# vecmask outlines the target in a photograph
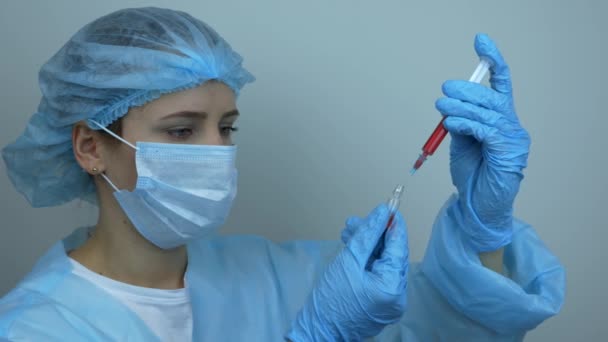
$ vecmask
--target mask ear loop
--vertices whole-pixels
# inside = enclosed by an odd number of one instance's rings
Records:
[[[136,150],[140,150],[138,148],[124,139],[100,124],[96,121],[92,119],[89,119],[89,121],[96,125],[103,130],[115,138]],[[105,180],[114,190],[116,192],[120,191],[107,176],[104,172],[100,173],[100,174]]]
[[[120,191],[111,181],[103,172],[99,174],[106,180],[106,181],[114,190],[116,192]]]
[[[137,151],[138,149],[139,148],[135,146],[121,137],[116,134],[100,124],[96,121],[92,119],[89,119],[89,121],[93,123],[99,127],[100,129],[104,130],[104,131],[120,141],[131,147]]]

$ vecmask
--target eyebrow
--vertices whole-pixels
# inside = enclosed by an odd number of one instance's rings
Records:
[[[160,119],[163,120],[170,119],[172,118],[179,117],[196,118],[200,118],[205,119],[208,115],[209,114],[205,112],[191,111],[180,111],[167,115]],[[222,115],[222,119],[233,116],[239,116],[240,114],[238,110],[235,109],[230,111],[226,112]]]

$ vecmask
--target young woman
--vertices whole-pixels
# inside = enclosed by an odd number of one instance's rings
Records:
[[[79,198],[98,203],[99,215],[96,226],[79,229],[51,248],[17,287],[0,300],[0,337],[13,341],[107,341],[204,341],[279,340],[308,341],[357,340],[375,336],[379,341],[481,340],[504,341],[521,340],[525,333],[559,311],[564,296],[564,270],[529,226],[512,217],[512,206],[528,158],[529,136],[519,123],[513,106],[509,69],[492,41],[485,35],[476,36],[476,52],[492,64],[491,88],[462,81],[449,81],[442,86],[446,97],[436,103],[452,136],[451,163],[452,179],[458,190],[439,213],[423,263],[409,265],[405,222],[399,213],[386,236],[384,249],[377,255],[372,253],[388,221],[387,207],[381,204],[365,218],[349,217],[340,242],[299,241],[276,244],[256,236],[219,237],[215,233],[225,221],[236,193],[235,147],[230,140],[239,112],[235,101],[241,88],[255,78],[242,67],[242,58],[209,26],[185,13],[159,8],[117,10],[83,27],[40,69],[41,102],[23,134],[2,151],[12,183],[36,207],[57,205]]]

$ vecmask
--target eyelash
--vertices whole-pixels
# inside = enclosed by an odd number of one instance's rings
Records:
[[[181,127],[179,128],[175,128],[169,129],[167,130],[167,134],[172,138],[178,140],[185,140],[189,138],[192,134],[193,133],[193,129],[186,127]],[[185,131],[189,131],[189,134],[186,136],[180,135]]]
[[[238,127],[234,126],[231,126],[227,127],[222,127],[221,129],[222,131],[227,133],[227,135],[231,135],[230,134],[238,131],[239,129]]]
[[[167,130],[167,134],[172,138],[178,140],[186,140],[194,133],[192,128],[186,127],[181,127],[177,128],[174,128]],[[220,128],[222,136],[230,136],[232,132],[233,133],[238,131],[240,129],[237,127],[233,126],[230,126],[226,127],[222,127]],[[185,131],[189,131],[189,133],[186,137],[181,134]]]

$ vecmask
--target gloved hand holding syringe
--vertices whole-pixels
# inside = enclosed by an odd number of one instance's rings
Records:
[[[400,199],[404,189],[404,185],[398,184],[394,190],[391,199],[390,197],[387,204],[389,209],[389,219],[384,232],[380,238],[366,266],[366,269],[370,269],[374,260],[380,256],[384,247],[384,243],[386,231],[390,229],[392,225],[395,213],[399,209]],[[444,117],[437,126],[422,148],[422,152],[416,161],[410,173],[413,175],[423,164],[427,158],[429,156],[433,155],[447,134],[448,132],[444,126],[444,121],[446,117]],[[480,83],[488,72],[490,64],[486,59],[482,58],[468,82]]]

